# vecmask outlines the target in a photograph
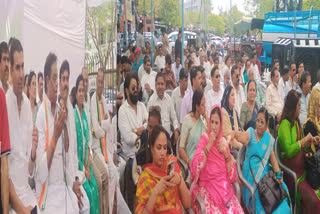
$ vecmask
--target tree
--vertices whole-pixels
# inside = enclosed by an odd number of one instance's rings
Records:
[[[241,20],[244,15],[244,13],[238,10],[238,9],[236,5],[232,7],[232,26],[234,26],[234,24],[240,20]],[[225,11],[220,14],[221,17],[222,15],[225,25],[225,30],[228,32],[230,32],[230,9],[229,11]]]
[[[100,67],[107,68],[108,62],[110,68],[114,68],[114,60],[115,56],[113,56],[114,44],[115,39],[116,41],[116,28],[114,27],[116,24],[116,6],[115,1],[108,1],[97,7],[87,7],[87,17],[86,24],[87,22],[86,33],[87,37],[86,41],[87,49],[97,53],[99,59]]]
[[[310,10],[310,7],[313,6],[313,10],[320,10],[320,1],[318,0],[304,0],[303,3],[303,10]]]
[[[264,18],[264,15],[269,12],[272,11],[273,11],[274,5],[274,0],[246,0],[245,2],[246,6],[248,9],[248,11],[251,11],[250,15],[257,18]]]
[[[153,0],[152,4],[153,8],[153,15],[155,19],[160,19],[161,24],[167,25],[168,26],[177,27],[181,26],[181,6],[178,0]],[[145,7],[146,16],[151,16],[151,0],[139,0],[137,10],[138,14],[143,16],[144,14],[144,9]]]
[[[225,27],[225,23],[223,19],[223,17],[213,14],[210,14],[207,18],[207,26],[206,31],[208,32],[212,30],[214,30],[214,33],[217,35],[223,35],[224,33]]]

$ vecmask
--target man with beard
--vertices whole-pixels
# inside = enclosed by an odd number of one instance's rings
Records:
[[[2,88],[6,94],[7,90],[8,92],[9,86],[8,82],[9,70],[9,52],[8,47],[6,42],[2,42],[0,45],[0,88]]]
[[[68,182],[73,178],[66,178],[67,173],[69,170],[67,167],[66,160],[69,150],[69,138],[67,127],[65,124],[67,117],[66,106],[61,106],[60,110],[57,100],[58,81],[57,62],[57,56],[50,52],[46,59],[44,69],[45,93],[42,104],[39,109],[36,123],[39,133],[39,143],[37,149],[36,158],[37,171],[35,180],[36,186],[36,194],[41,212],[50,213],[79,213],[78,200],[76,194],[73,192],[72,187],[73,183]]]
[[[243,87],[240,84],[240,68],[236,65],[234,65],[231,70],[231,85],[235,90],[235,108],[238,113],[238,115],[241,109],[242,103],[244,103],[246,101]]]
[[[119,110],[119,120],[118,124],[121,135],[121,139],[123,154],[126,158],[133,158],[135,154],[135,145],[141,135],[143,131],[147,126],[148,113],[144,104],[138,101],[138,87],[139,83],[137,75],[135,73],[131,73],[126,79],[124,84],[126,101],[122,105]]]
[[[168,53],[165,58],[165,68],[163,72],[162,71],[164,79],[165,77],[166,86],[166,90],[171,90],[171,91],[175,88],[176,88],[175,74],[174,73],[171,69],[172,66],[171,65],[172,63],[170,55]]]
[[[90,213],[90,207],[89,200],[83,187],[77,177],[81,177],[81,173],[78,169],[77,146],[77,140],[75,122],[73,106],[68,98],[69,91],[69,87],[70,67],[68,61],[64,60],[61,65],[60,69],[59,78],[59,87],[60,91],[59,104],[61,108],[66,108],[67,116],[66,125],[67,129],[67,133],[63,134],[68,134],[69,142],[69,146],[70,152],[66,155],[67,159],[68,169],[71,169],[67,172],[70,179],[69,182],[73,184],[73,190],[77,197],[80,213],[84,214],[86,213]]]
[[[170,138],[172,134],[171,127],[171,125],[174,129],[174,140],[173,145],[175,145],[178,139],[179,135],[179,125],[178,121],[176,117],[174,106],[171,97],[165,92],[166,88],[166,84],[165,77],[163,73],[158,73],[155,80],[156,82],[156,93],[153,94],[150,98],[148,103],[147,110],[149,111],[150,107],[153,106],[159,106],[161,110],[161,121],[162,125],[166,130],[169,134]]]

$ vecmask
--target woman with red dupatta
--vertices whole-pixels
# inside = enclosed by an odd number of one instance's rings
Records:
[[[163,214],[169,214],[182,213],[182,206],[186,209],[191,207],[191,194],[182,178],[180,169],[178,165],[176,157],[174,157],[167,155],[167,144],[168,140],[165,129],[161,126],[155,126],[153,129],[149,139],[148,147],[149,157],[147,156],[148,164],[144,165],[144,170],[140,176],[138,181],[136,193],[136,198],[135,213],[150,214],[158,213]],[[172,166],[173,170],[168,170],[168,165]]]
[[[231,213],[233,214],[244,213],[238,200],[233,191],[231,184],[237,181],[237,174],[236,163],[231,154],[226,140],[223,136],[222,126],[223,116],[221,108],[219,105],[214,105],[210,114],[210,118],[208,126],[208,131],[202,134],[194,156],[191,163],[191,178],[193,182],[191,186],[192,198],[194,203],[198,194],[204,202],[207,214],[214,213]],[[201,213],[201,211],[195,202],[193,205],[194,213]]]

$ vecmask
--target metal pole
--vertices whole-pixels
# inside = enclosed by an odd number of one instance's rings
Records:
[[[146,32],[146,17],[145,4],[145,0],[144,1],[144,19],[143,28],[144,28],[143,32]],[[145,33],[143,33],[144,37],[144,44],[145,42]]]
[[[184,66],[184,0],[182,0],[182,41],[181,56],[181,64],[183,68]]]
[[[204,0],[204,37],[206,40],[206,0]]]
[[[313,11],[313,6],[310,7],[309,17],[309,21],[308,34],[308,38],[310,38],[310,33],[311,21],[312,9]]]
[[[294,0],[294,38],[296,38],[296,34],[297,20],[297,0]]]
[[[151,41],[152,45],[152,52],[151,56],[152,68],[154,64],[153,60],[154,46],[153,38],[154,34],[153,23],[153,8],[152,4],[153,0],[151,0],[151,30],[152,34],[151,37],[152,43]]]
[[[230,0],[230,52],[232,55],[232,0]]]

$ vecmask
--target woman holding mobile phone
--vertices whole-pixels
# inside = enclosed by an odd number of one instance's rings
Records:
[[[182,209],[181,205],[186,209],[191,207],[191,195],[181,175],[180,169],[178,165],[176,157],[174,157],[167,155],[167,143],[168,141],[165,129],[161,126],[155,126],[149,138],[148,149],[147,164],[142,168],[144,169],[138,181],[136,195],[135,213],[149,214],[154,213],[182,213]],[[173,169],[171,172],[170,168]]]

